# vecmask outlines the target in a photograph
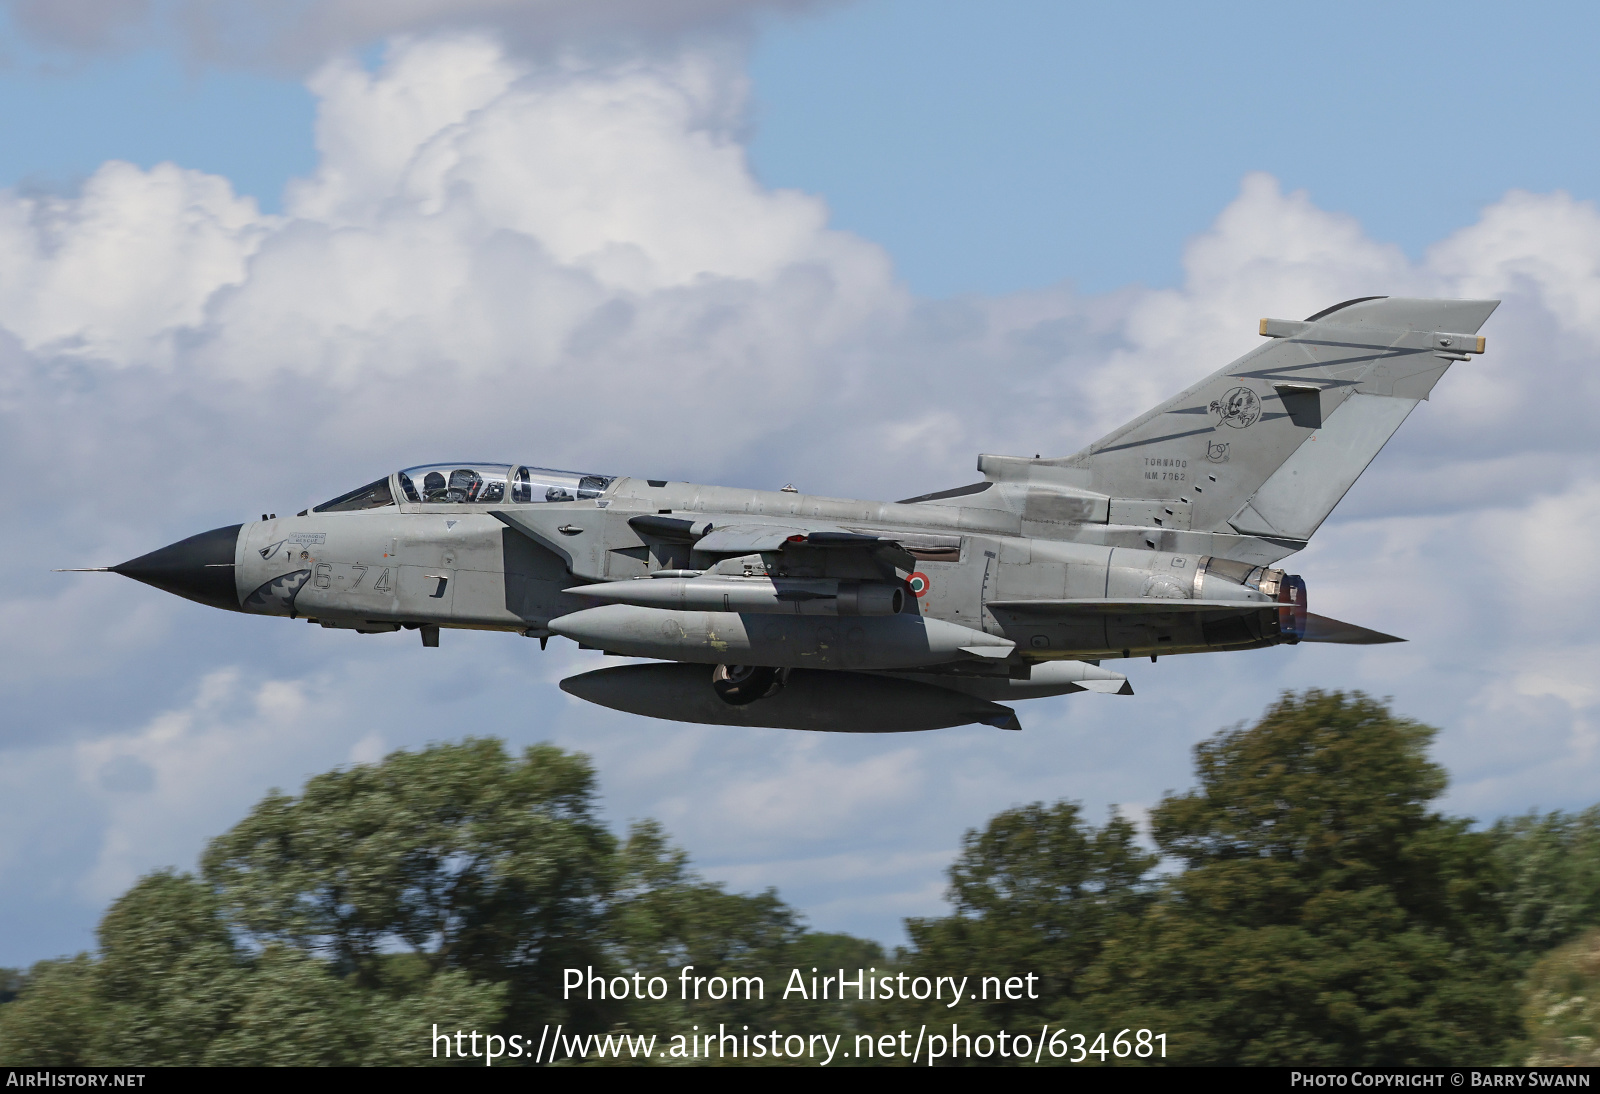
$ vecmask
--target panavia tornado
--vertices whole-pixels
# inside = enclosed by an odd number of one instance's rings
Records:
[[[1102,667],[1110,659],[1252,649],[1303,642],[1382,643],[1401,639],[1308,613],[1305,582],[1273,565],[1301,548],[1450,364],[1485,350],[1478,331],[1499,302],[1370,297],[1347,301],[1299,321],[1262,320],[1257,349],[1073,455],[1057,458],[980,455],[981,481],[889,503],[560,471],[515,464],[452,462],[407,468],[300,513],[211,530],[108,569],[206,605],[372,634],[415,629],[433,647],[445,627],[508,631],[654,662],[602,668],[562,680],[564,691],[614,709],[675,721],[833,731],[911,731],[974,724],[1020,729],[1011,701],[1085,691],[1132,695],[1126,676]]]

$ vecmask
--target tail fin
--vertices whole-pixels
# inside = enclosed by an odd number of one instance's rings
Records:
[[[1262,320],[1260,333],[1272,340],[1073,456],[1027,462],[1037,469],[1030,479],[1055,478],[1108,499],[1108,522],[1231,533],[1302,543],[1312,535],[1420,400],[1424,400],[1452,362],[1483,351],[1485,340],[1475,334],[1500,302],[1367,297],[1341,303],[1299,322]]]

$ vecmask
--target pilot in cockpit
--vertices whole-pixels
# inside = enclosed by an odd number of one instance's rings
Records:
[[[453,503],[469,503],[477,500],[477,496],[482,487],[483,479],[477,472],[471,469],[457,469],[451,473],[447,490],[442,500]]]
[[[509,499],[514,504],[527,504],[535,502],[568,502],[600,498],[612,481],[611,477],[515,465],[491,464],[464,467],[441,464],[408,468],[397,474],[401,496],[411,501],[438,504],[503,504]],[[393,503],[386,482],[374,484],[371,489],[381,488],[383,504]]]

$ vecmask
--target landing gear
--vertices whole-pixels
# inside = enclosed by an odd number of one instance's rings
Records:
[[[717,665],[712,674],[712,685],[720,699],[731,706],[743,706],[774,695],[781,691],[787,674],[784,670],[770,667],[734,665]]]

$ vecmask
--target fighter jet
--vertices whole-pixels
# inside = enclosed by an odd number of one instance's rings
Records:
[[[516,464],[458,461],[406,468],[297,514],[217,528],[107,569],[209,606],[370,634],[415,629],[429,647],[450,627],[506,631],[649,661],[598,669],[562,680],[564,691],[619,711],[684,722],[858,732],[922,730],[972,724],[1021,729],[1010,701],[1080,692],[1132,695],[1127,678],[1103,662],[1315,642],[1384,643],[1402,639],[1308,613],[1305,581],[1274,565],[1302,548],[1378,452],[1452,364],[1486,348],[1477,332],[1499,302],[1366,297],[1343,302],[1300,321],[1261,320],[1262,346],[1073,455],[1056,458],[980,455],[980,481],[890,503],[573,472]]]

